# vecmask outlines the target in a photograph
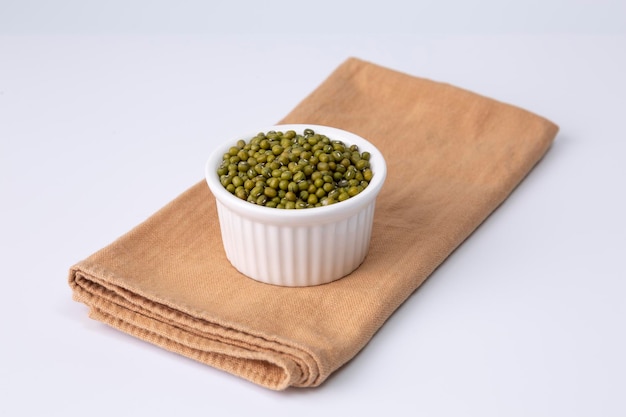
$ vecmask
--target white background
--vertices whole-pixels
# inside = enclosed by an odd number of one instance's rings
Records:
[[[569,416],[626,416],[626,273],[625,120],[626,104],[626,1],[381,1],[231,1],[225,2],[177,1],[0,1],[0,246],[2,286],[0,308],[0,416],[282,415]],[[68,267],[120,236],[201,178],[207,153],[223,138],[278,121],[351,55],[415,75],[450,83],[540,113],[562,127],[550,152],[512,195],[389,320],[360,354],[318,388],[273,392],[145,343],[87,318],[87,307],[73,301],[66,281]]]

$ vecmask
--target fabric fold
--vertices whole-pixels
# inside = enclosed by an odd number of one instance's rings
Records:
[[[559,128],[547,119],[530,112],[447,84],[419,78],[353,58],[340,65],[327,79],[280,122],[285,123],[323,124],[355,132],[373,142],[385,156],[388,167],[388,178],[378,199],[369,254],[363,264],[349,276],[325,285],[301,288],[278,287],[257,282],[238,273],[229,263],[222,248],[215,202],[204,180],[197,183],[128,233],[71,268],[68,280],[75,300],[88,305],[91,317],[141,339],[274,390],[318,386],[336,370],[355,356],[393,313],[448,255],[470,235],[506,198],[547,151]]]

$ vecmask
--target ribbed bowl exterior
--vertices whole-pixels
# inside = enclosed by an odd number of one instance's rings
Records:
[[[228,259],[235,268],[250,278],[270,284],[284,286],[310,286],[323,284],[342,278],[358,268],[367,255],[371,238],[376,199],[386,177],[386,165],[382,154],[369,142],[355,134],[331,127],[315,125],[278,125],[259,130],[265,132],[272,130],[286,131],[292,129],[300,132],[309,127],[334,139],[341,140],[348,144],[355,144],[371,153],[370,162],[374,175],[368,187],[357,195],[345,201],[325,207],[289,210],[258,206],[239,199],[224,189],[220,183],[216,170],[230,145],[226,143],[213,152],[206,164],[206,177],[208,185],[215,197],[223,245]],[[256,133],[238,137],[251,139]]]
[[[372,229],[375,201],[373,201],[360,211],[344,219],[324,224],[297,226],[265,223],[239,215],[218,202],[217,206],[223,242],[226,254],[232,265],[242,273],[259,281],[282,286],[308,286],[324,284],[340,278],[354,271],[364,260],[368,252]]]

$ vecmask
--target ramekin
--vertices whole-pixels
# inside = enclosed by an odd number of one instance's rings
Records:
[[[353,133],[333,127],[305,124],[287,124],[271,126],[230,138],[212,152],[205,166],[206,181],[215,198],[224,249],[228,260],[238,271],[255,280],[269,284],[294,287],[311,286],[328,283],[348,275],[361,265],[368,253],[372,230],[376,199],[386,179],[386,165],[383,155],[372,143]],[[217,170],[225,153],[240,139],[249,140],[259,132],[294,130],[301,135],[306,128],[311,128],[317,133],[323,134],[334,140],[340,140],[348,145],[357,144],[360,150],[371,152],[370,163],[374,175],[367,188],[355,196],[329,206],[292,210],[264,207],[241,200],[226,190],[219,181]]]

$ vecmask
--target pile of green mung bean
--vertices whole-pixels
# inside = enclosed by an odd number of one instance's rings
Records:
[[[304,129],[301,135],[292,130],[283,132],[277,131],[261,132],[247,142],[241,139],[224,154],[222,162],[217,170],[221,184],[232,194],[241,199],[261,206],[284,209],[299,209],[325,206],[346,200],[358,194],[367,187],[373,175],[370,165],[370,153],[360,151],[357,145],[348,145],[339,140],[333,140],[310,129]]]

